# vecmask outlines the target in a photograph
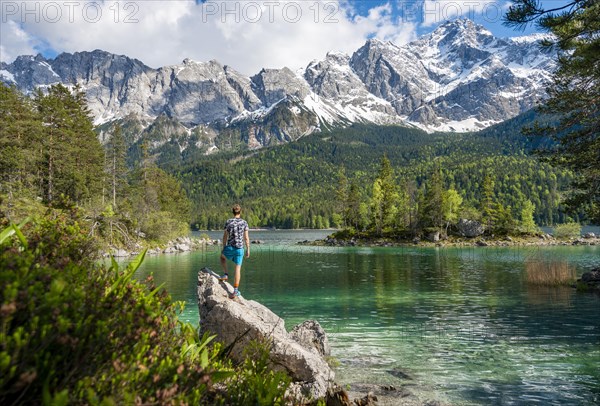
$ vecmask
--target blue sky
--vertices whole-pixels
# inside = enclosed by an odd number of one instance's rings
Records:
[[[536,27],[530,27],[524,31],[517,31],[502,24],[501,19],[510,3],[509,1],[452,1],[445,0],[434,2],[426,2],[422,0],[403,0],[390,2],[381,0],[352,0],[351,3],[359,13],[366,15],[369,9],[389,3],[392,7],[393,13],[399,19],[408,21],[415,20],[421,22],[429,16],[435,16],[436,23],[443,22],[446,18],[451,19],[459,15],[469,18],[484,26],[496,36],[509,37],[537,32]],[[438,24],[430,25],[421,25],[416,29],[419,36],[430,32]],[[558,3],[563,0],[550,0],[545,3]]]
[[[41,53],[47,57],[52,57],[61,52],[89,51],[99,49],[136,58],[153,67],[178,64],[186,57],[198,61],[217,60],[234,68],[245,74],[254,74],[263,67],[277,68],[287,66],[293,69],[301,68],[314,59],[322,59],[328,51],[338,51],[350,54],[360,47],[367,38],[377,38],[401,45],[433,30],[441,22],[459,17],[471,18],[498,36],[513,36],[536,32],[534,26],[523,32],[502,26],[502,17],[510,3],[506,0],[246,0],[155,0],[151,1],[75,0],[45,0],[21,1],[1,0],[0,5],[0,61],[11,62],[19,55]],[[564,4],[566,0],[545,0],[550,5]]]

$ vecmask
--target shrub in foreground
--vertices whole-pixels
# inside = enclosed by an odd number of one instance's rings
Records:
[[[200,404],[209,399],[217,404],[227,401],[213,389],[213,382],[226,380],[239,373],[220,353],[220,345],[209,346],[210,337],[198,338],[197,331],[191,325],[179,322],[177,317],[182,305],[172,301],[166,292],[154,286],[151,278],[143,282],[134,281],[131,277],[143,259],[143,254],[123,270],[115,263],[109,268],[97,266],[90,255],[96,249],[79,226],[75,213],[53,212],[51,217],[23,227],[10,226],[0,233],[0,405],[17,404]],[[232,381],[232,389],[259,397],[261,385],[246,381]],[[266,402],[282,397],[287,386],[279,385],[277,393],[266,392]]]

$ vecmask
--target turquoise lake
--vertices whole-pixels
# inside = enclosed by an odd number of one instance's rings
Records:
[[[298,241],[324,238],[326,231],[251,231],[251,239],[262,239],[265,244],[253,245],[251,258],[245,260],[240,291],[245,298],[260,301],[284,319],[288,328],[307,319],[317,319],[328,333],[333,355],[341,364],[336,370],[337,381],[342,384],[374,383],[402,386],[425,399],[433,399],[457,405],[524,405],[600,405],[600,295],[576,292],[573,288],[531,286],[525,282],[525,263],[537,261],[566,261],[576,269],[578,275],[600,264],[600,247],[446,248],[413,248],[309,247],[296,245]],[[191,253],[148,257],[138,272],[139,279],[153,272],[156,282],[163,283],[174,299],[187,302],[182,319],[198,324],[196,284],[198,270],[205,265],[220,273],[219,247],[210,247],[205,250]],[[210,233],[212,238],[219,238],[222,233]]]

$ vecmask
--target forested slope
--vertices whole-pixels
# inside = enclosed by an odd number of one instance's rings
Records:
[[[537,143],[548,141],[541,139],[531,140],[521,135],[520,128],[534,119],[533,113],[527,113],[512,120],[476,133],[426,133],[420,130],[396,126],[355,125],[351,127],[313,135],[292,143],[263,150],[224,153],[205,156],[197,155],[186,160],[164,160],[160,165],[180,179],[193,202],[194,224],[200,228],[219,228],[231,203],[240,202],[246,209],[246,214],[252,226],[287,227],[338,227],[339,218],[334,215],[339,206],[336,195],[340,170],[344,168],[348,180],[358,183],[362,200],[368,201],[381,158],[385,154],[391,162],[399,185],[409,184],[416,189],[421,188],[432,174],[434,165],[439,165],[446,188],[455,188],[464,199],[465,205],[476,208],[481,197],[483,181],[487,174],[494,180],[494,192],[499,203],[518,212],[526,200],[530,200],[536,207],[534,217],[539,225],[558,223],[567,220],[559,204],[561,193],[565,191],[571,177],[569,173],[540,162],[530,153]]]

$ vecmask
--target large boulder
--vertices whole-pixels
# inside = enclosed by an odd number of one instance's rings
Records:
[[[204,267],[198,274],[198,299],[201,335],[206,332],[217,336],[217,340],[223,343],[225,347],[230,347],[230,356],[236,361],[241,362],[244,358],[244,349],[252,341],[267,342],[270,347],[270,363],[273,370],[282,370],[288,373],[293,382],[288,391],[288,395],[293,398],[295,403],[307,403],[312,400],[326,397],[328,388],[333,385],[334,374],[323,356],[330,350],[324,331],[316,321],[306,322],[295,328],[293,334],[289,334],[285,329],[283,320],[260,303],[240,297],[230,300],[228,295],[234,288],[226,282],[219,281],[216,274]]]
[[[479,222],[474,220],[464,219],[460,219],[457,225],[460,234],[465,237],[470,238],[478,237],[483,234],[485,230],[483,225]]]

